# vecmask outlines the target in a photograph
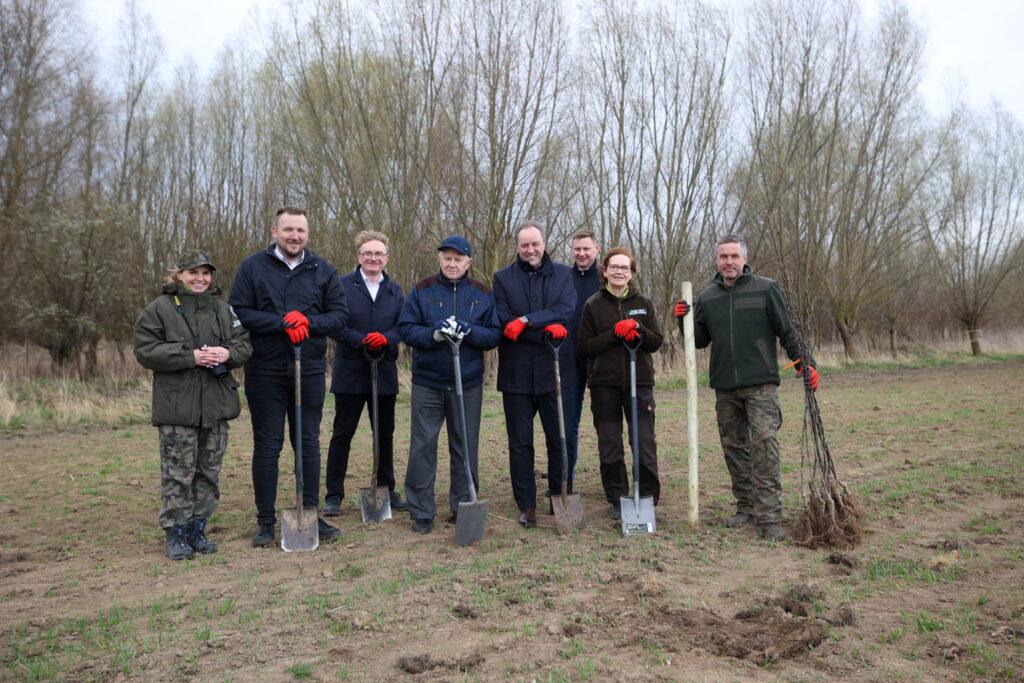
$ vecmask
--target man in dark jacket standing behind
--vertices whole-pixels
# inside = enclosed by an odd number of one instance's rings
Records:
[[[514,498],[520,512],[519,523],[528,529],[536,526],[536,483],[534,473],[533,419],[540,412],[548,456],[548,482],[552,494],[561,489],[561,441],[558,419],[552,352],[542,336],[547,332],[555,339],[564,341],[558,351],[563,393],[563,411],[568,414],[568,398],[575,389],[575,361],[572,345],[565,343],[568,332],[566,326],[575,311],[576,293],[569,267],[555,262],[547,255],[544,232],[538,224],[530,221],[521,224],[514,233],[517,256],[516,261],[495,273],[493,281],[498,323],[504,326],[504,335],[499,345],[499,362],[497,389],[502,392],[509,448],[510,471]],[[566,442],[569,462],[575,462],[575,444]],[[572,492],[571,478],[566,487]]]
[[[584,398],[587,388],[587,359],[579,349],[579,329],[584,306],[589,298],[600,289],[598,258],[600,251],[600,245],[597,241],[595,231],[588,229],[580,229],[573,234],[570,241],[573,260],[570,270],[576,293],[576,303],[573,315],[568,325],[568,336],[566,342],[575,357],[576,385],[569,393],[570,400],[566,401],[567,409],[565,416],[566,437],[572,457],[569,464],[570,482],[574,479],[575,466],[578,455],[578,436]]]
[[[450,473],[449,505],[454,518],[459,503],[470,499],[465,464],[467,458],[478,490],[478,445],[483,391],[484,351],[497,345],[500,331],[495,325],[494,299],[489,287],[468,275],[472,260],[472,247],[463,236],[454,235],[445,239],[438,248],[440,272],[421,280],[414,285],[405,301],[398,325],[401,340],[413,349],[411,404],[410,447],[405,484],[407,503],[415,532],[425,534],[431,531],[436,511],[434,492],[437,468],[437,442],[442,424],[447,424]],[[458,400],[451,347],[445,336],[450,332],[461,336],[460,365],[467,434],[459,434]]]
[[[404,511],[407,506],[396,490],[393,460],[393,439],[396,397],[399,390],[396,361],[400,342],[397,326],[404,298],[401,286],[390,279],[384,269],[390,256],[388,236],[376,231],[363,231],[355,236],[355,243],[358,265],[354,272],[341,277],[349,310],[349,319],[343,331],[335,338],[337,342],[331,389],[335,397],[335,412],[333,431],[328,450],[326,472],[325,516],[338,516],[344,495],[344,482],[347,471],[351,441],[357,428],[365,404],[373,424],[370,362],[363,351],[367,347],[378,359],[378,423],[379,463],[375,485],[389,488],[391,509]]]
[[[273,544],[275,537],[278,462],[284,439],[285,418],[287,414],[291,440],[294,446],[294,344],[301,344],[301,370],[303,501],[305,507],[319,506],[320,456],[319,431],[325,394],[325,355],[328,336],[340,335],[348,316],[345,293],[335,268],[306,248],[310,234],[304,208],[284,207],[278,210],[272,227],[273,245],[246,258],[237,271],[229,301],[236,315],[250,333],[254,352],[245,367],[245,390],[253,428],[252,478],[259,528],[252,542],[255,547]],[[341,533],[318,518],[320,540],[336,539]]]
[[[781,481],[779,447],[777,435],[782,419],[778,396],[779,375],[776,349],[780,342],[791,361],[799,359],[799,348],[787,314],[780,287],[776,281],[754,274],[747,263],[747,247],[741,237],[726,234],[718,240],[716,251],[716,274],[711,285],[698,294],[694,307],[694,335],[696,348],[711,346],[709,382],[716,392],[716,410],[720,438],[738,510],[726,523],[730,528],[756,524],[762,536],[780,542],[787,537],[781,525]],[[808,388],[816,388],[818,382],[813,359],[806,359],[806,371],[800,371]],[[689,311],[688,301],[680,300],[674,309],[681,334],[683,318]]]

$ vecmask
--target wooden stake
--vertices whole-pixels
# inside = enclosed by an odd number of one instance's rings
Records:
[[[699,502],[698,497],[699,483],[697,409],[697,392],[695,347],[694,336],[692,283],[687,281],[682,284],[682,298],[691,305],[691,310],[683,319],[684,354],[687,389],[688,475],[689,522],[692,531],[697,531],[699,527]]]

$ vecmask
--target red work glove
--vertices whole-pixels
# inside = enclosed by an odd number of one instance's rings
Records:
[[[369,345],[372,350],[376,350],[389,344],[388,340],[382,333],[376,332],[369,332],[362,341],[362,345]]]
[[[613,329],[614,335],[629,342],[636,338],[637,334],[638,323],[635,319],[627,318],[616,323]]]
[[[516,342],[519,336],[527,325],[518,317],[507,324],[504,329],[504,335],[512,341]]]
[[[689,312],[691,308],[689,304],[683,299],[679,299],[675,306],[674,313],[675,318],[682,318]]]
[[[285,329],[285,332],[289,338],[292,344],[298,344],[304,340],[309,338],[309,331],[307,326],[299,326],[297,327],[289,327]]]
[[[553,339],[562,339],[566,337],[568,333],[568,331],[566,327],[560,324],[551,324],[542,329],[543,331],[550,334]]]
[[[805,387],[812,390],[816,390],[818,387],[818,374],[816,370],[813,366],[808,366],[798,371],[798,376],[802,375]]]
[[[288,328],[309,327],[309,322],[305,315],[298,311],[292,311],[283,316],[283,320]]]

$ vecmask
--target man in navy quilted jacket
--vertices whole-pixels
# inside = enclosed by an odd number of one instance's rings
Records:
[[[483,352],[496,346],[501,333],[495,322],[494,300],[490,287],[468,275],[472,260],[472,247],[464,237],[456,235],[445,239],[438,248],[440,272],[416,282],[406,298],[398,324],[399,337],[413,352],[409,457],[405,481],[406,500],[415,532],[425,534],[431,531],[436,511],[434,487],[436,477],[438,437],[442,424],[447,424],[451,483],[449,493],[449,503],[453,520],[460,502],[471,500],[464,462],[468,458],[477,491],[479,487],[477,456],[483,390],[484,361]],[[456,334],[463,335],[460,350],[460,366],[468,435],[459,434],[459,417],[452,351],[445,334],[454,328]]]

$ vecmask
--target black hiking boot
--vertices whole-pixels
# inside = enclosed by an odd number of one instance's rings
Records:
[[[165,553],[168,558],[175,561],[192,558],[194,554],[193,550],[187,542],[185,532],[187,525],[180,525],[165,530]]]
[[[621,520],[621,509],[620,504],[614,504],[614,503],[610,505],[609,515],[612,520],[619,521]]]
[[[211,554],[217,552],[217,545],[209,541],[205,534],[206,520],[193,520],[187,527],[185,533],[187,542],[195,552],[203,554]]]
[[[777,523],[769,523],[767,524],[759,525],[759,533],[764,538],[771,541],[782,542],[786,540],[786,534],[781,525]]]
[[[331,498],[325,500],[323,511],[323,516],[328,517],[336,517],[341,515],[341,498]]]
[[[392,510],[404,511],[408,509],[408,505],[401,497],[397,491],[389,491],[389,500]]]
[[[417,533],[422,534],[430,534],[432,527],[432,519],[415,519],[413,521],[412,530]]]
[[[318,536],[320,541],[325,541],[337,539],[341,535],[339,529],[328,524],[323,519],[318,518],[317,526],[318,528]]]
[[[257,534],[252,538],[252,547],[264,547],[273,544],[275,540],[275,526],[273,521],[259,521]]]
[[[725,521],[725,526],[732,528],[737,528],[753,524],[754,520],[753,516],[748,513],[742,512],[738,512]]]

